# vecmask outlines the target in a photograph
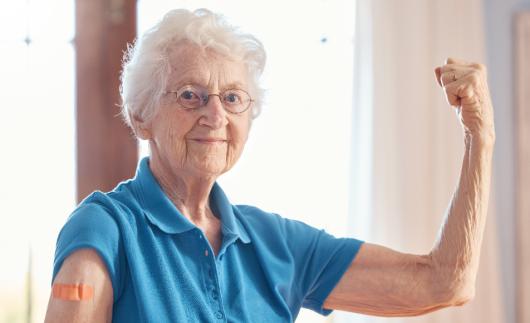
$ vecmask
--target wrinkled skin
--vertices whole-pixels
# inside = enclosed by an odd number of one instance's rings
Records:
[[[464,304],[473,297],[488,204],[493,150],[495,137],[492,106],[487,85],[485,67],[449,58],[448,62],[435,70],[437,79],[450,105],[455,107],[464,130],[465,150],[459,184],[451,202],[439,238],[431,252],[425,255],[404,254],[375,244],[365,243],[348,269],[324,303],[325,308],[342,310],[381,316],[410,316],[424,314],[444,307]],[[137,120],[135,129],[138,136],[150,141],[152,158],[151,168],[165,191],[181,211],[205,231],[214,247],[219,226],[206,202],[214,178],[232,167],[242,150],[250,127],[250,115],[231,116],[224,113],[217,101],[209,104],[205,111],[190,113],[171,108],[171,103],[149,123]],[[50,299],[46,322],[110,322],[112,318],[112,286],[104,265],[95,252],[85,249],[76,252],[67,258],[56,278],[61,283],[84,283],[96,286],[93,302],[83,304]],[[210,66],[207,60],[194,66],[190,64],[190,71],[199,66],[205,67],[196,70],[213,93],[225,82],[231,81],[232,69],[223,64]],[[222,141],[211,143],[194,142],[203,136],[219,136]]]
[[[206,106],[193,111],[180,109],[173,95],[169,94],[164,97],[155,116],[150,120],[141,120],[133,116],[133,125],[136,135],[140,138],[149,141],[150,151],[150,168],[164,191],[181,212],[185,216],[205,233],[215,253],[218,252],[221,242],[220,220],[213,214],[208,203],[209,193],[217,177],[232,168],[242,153],[252,123],[252,108],[240,114],[232,114],[225,111],[218,97],[212,96]],[[90,249],[81,249],[67,257],[55,279],[55,283],[71,284],[82,283],[95,287],[93,299],[89,301],[66,301],[51,296],[45,322],[112,322],[113,289],[106,267],[96,252]],[[170,56],[172,68],[167,91],[176,91],[181,85],[192,83],[208,88],[211,94],[236,86],[252,94],[249,88],[247,68],[240,62],[235,61],[211,51],[201,51],[195,46],[185,43],[176,46]]]
[[[448,210],[440,236],[431,252],[426,255],[414,255],[401,253],[378,245],[365,243],[341,280],[325,301],[324,307],[381,316],[412,316],[424,314],[444,307],[462,305],[473,298],[483,235],[486,219],[490,186],[493,150],[495,139],[493,112],[484,65],[449,58],[444,65],[435,69],[436,78],[449,104],[455,108],[464,131],[465,151],[459,183]]]
[[[251,108],[240,114],[233,114],[226,111],[217,96],[212,96],[205,107],[194,110],[185,110],[179,107],[174,95],[169,93],[164,98],[157,114],[150,121],[135,120],[135,128],[139,137],[149,141],[150,153],[150,168],[165,192],[185,217],[204,231],[213,248],[216,253],[221,243],[220,222],[211,211],[208,204],[208,197],[213,184],[220,175],[232,168],[242,153],[252,122]],[[166,91],[175,91],[184,85],[191,84],[200,85],[208,89],[210,93],[218,93],[223,90],[236,87],[250,92],[246,66],[210,50],[202,51],[196,46],[185,42],[175,46],[170,56],[172,67]]]

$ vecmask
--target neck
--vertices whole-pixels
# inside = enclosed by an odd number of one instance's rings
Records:
[[[209,207],[209,195],[217,177],[210,175],[201,175],[177,169],[172,169],[161,162],[156,158],[150,157],[150,162],[149,164],[151,171],[165,193],[182,214],[188,218],[192,222],[198,225],[206,222],[214,216]]]

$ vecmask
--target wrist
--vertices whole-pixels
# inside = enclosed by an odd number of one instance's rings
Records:
[[[465,132],[465,136],[466,142],[471,142],[488,146],[494,146],[496,139],[495,130],[493,129],[487,129],[489,130],[473,131],[467,131]]]

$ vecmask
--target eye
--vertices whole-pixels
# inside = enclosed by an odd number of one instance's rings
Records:
[[[231,90],[224,93],[223,101],[228,104],[234,105],[239,104],[241,104],[243,100],[241,94],[240,95],[239,91]]]
[[[193,87],[187,87],[178,91],[177,98],[178,103],[184,108],[189,109],[193,109],[198,108],[202,106],[203,100],[200,94],[200,90]]]
[[[191,90],[185,90],[180,94],[179,99],[187,101],[198,100],[199,100],[199,96],[194,92]]]

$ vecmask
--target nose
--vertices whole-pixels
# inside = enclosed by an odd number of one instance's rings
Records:
[[[209,127],[213,129],[218,129],[223,127],[227,125],[228,121],[227,117],[227,113],[223,106],[219,94],[211,94],[208,96],[208,100],[206,104],[202,109],[203,112],[199,121],[199,124]]]

